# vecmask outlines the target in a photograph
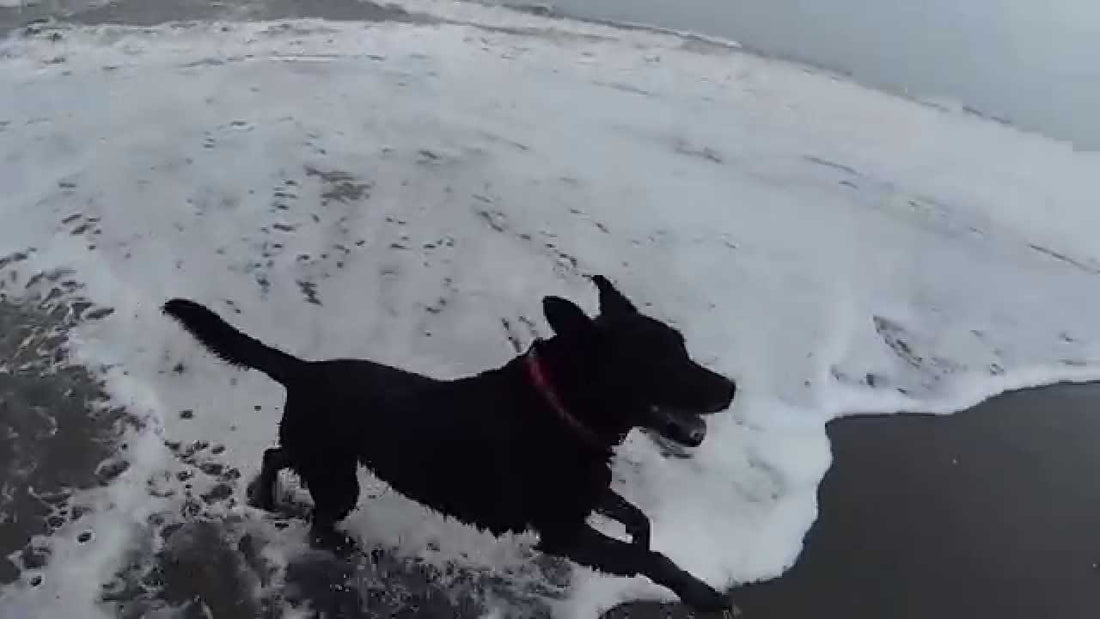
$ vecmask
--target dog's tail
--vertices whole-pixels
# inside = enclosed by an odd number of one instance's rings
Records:
[[[182,299],[171,299],[163,305],[163,311],[177,321],[202,344],[221,359],[235,366],[257,369],[286,386],[303,369],[307,362],[268,346],[234,328],[209,309],[193,301]]]

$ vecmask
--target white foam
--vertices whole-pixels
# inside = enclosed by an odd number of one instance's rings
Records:
[[[152,508],[132,489],[172,463],[156,436],[226,443],[225,461],[250,475],[275,433],[282,391],[260,375],[228,371],[157,312],[168,296],[189,296],[209,304],[251,334],[306,357],[363,356],[444,377],[477,372],[512,355],[500,323],[506,317],[524,337],[520,315],[536,320],[542,294],[565,294],[594,310],[594,295],[581,273],[607,273],[652,314],[681,325],[697,358],[738,379],[742,390],[731,412],[715,418],[708,441],[690,460],[666,460],[644,436],[629,439],[616,466],[619,488],[653,517],[655,546],[716,586],[773,577],[793,563],[816,512],[815,489],[830,461],[824,422],[845,412],[954,411],[1009,388],[1100,377],[1097,215],[1089,202],[1100,159],[1052,141],[738,52],[697,54],[677,36],[553,20],[470,5],[406,3],[420,10],[490,26],[298,22],[67,30],[60,42],[12,38],[0,47],[1,254],[34,245],[39,250],[24,268],[75,267],[92,300],[116,308],[115,315],[81,329],[77,349],[87,362],[112,366],[110,393],[152,419],[141,457],[117,485],[102,522],[119,537],[96,531],[100,555],[52,563],[47,583],[80,568],[100,572],[121,553],[123,532]],[[438,517],[390,492],[380,492],[349,519],[350,528],[367,540],[397,543],[409,554],[525,575],[532,541],[525,536],[499,541]],[[562,616],[586,616],[626,598],[668,596],[642,579],[579,578],[569,598],[558,606]],[[9,591],[5,604],[38,604],[44,613],[90,605],[91,588]],[[100,218],[81,234],[61,221],[74,213]],[[333,189],[363,193],[358,199],[321,201]],[[313,283],[322,306],[307,302],[298,281]]]

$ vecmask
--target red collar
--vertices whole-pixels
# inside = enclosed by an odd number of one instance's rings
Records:
[[[583,439],[586,444],[601,451],[608,451],[609,447],[599,438],[598,434],[570,413],[561,400],[549,379],[545,369],[533,346],[525,357],[525,364],[529,378],[538,392],[542,395],[549,406],[561,420]]]

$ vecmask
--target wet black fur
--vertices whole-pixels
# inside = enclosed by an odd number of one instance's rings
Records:
[[[560,417],[531,381],[523,354],[503,366],[468,378],[442,381],[364,360],[305,361],[270,347],[237,331],[207,308],[189,300],[173,299],[163,309],[216,355],[233,365],[258,369],[287,387],[287,400],[279,431],[279,447],[266,450],[261,474],[251,487],[253,503],[271,510],[278,470],[289,467],[299,474],[314,500],[313,531],[319,541],[339,539],[333,526],[355,507],[359,496],[356,468],[362,463],[399,492],[446,515],[497,534],[533,529],[541,535],[540,548],[602,571],[627,576],[642,574],[669,588],[700,610],[728,609],[728,599],[649,548],[649,522],[642,512],[611,490],[610,455],[633,427],[650,426],[666,432],[660,420],[725,410],[735,394],[733,382],[692,362],[680,334],[670,326],[641,314],[605,277],[593,278],[600,291],[600,316],[592,320],[570,301],[548,296],[542,305],[555,336],[533,346],[565,408],[600,437],[600,445],[594,447]],[[595,510],[625,523],[634,542],[617,541],[590,528],[584,520]]]

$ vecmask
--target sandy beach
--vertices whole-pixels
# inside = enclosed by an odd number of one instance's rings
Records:
[[[1095,438],[1100,434],[1100,384],[1060,385],[1006,394],[952,416],[867,416],[834,420],[829,429],[835,460],[820,489],[819,518],[807,536],[805,549],[797,564],[779,579],[740,588],[735,595],[740,606],[751,619],[799,619],[816,617],[940,619],[1057,617],[1063,619],[1093,618],[1100,607],[1100,532],[1094,518],[1100,511],[1100,486],[1093,481],[1100,464]],[[652,617],[669,615],[637,608],[615,616]]]
[[[820,517],[809,535],[805,552],[793,570],[776,582],[746,589],[742,596],[753,617],[812,617],[829,608],[829,616],[867,617],[1012,618],[1037,617],[1082,618],[1095,616],[1100,600],[1100,534],[1094,518],[1100,511],[1100,486],[1094,482],[1100,463],[1095,439],[1100,433],[1100,384],[1058,386],[1006,394],[965,412],[946,417],[916,416],[854,418],[833,422],[829,432],[836,459],[820,490]]]

